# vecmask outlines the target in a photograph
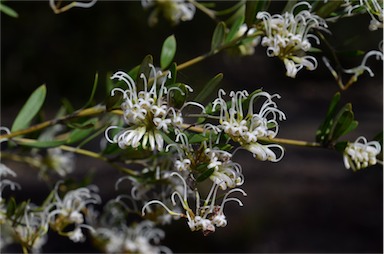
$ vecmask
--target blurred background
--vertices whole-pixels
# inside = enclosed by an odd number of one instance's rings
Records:
[[[236,154],[234,161],[241,162],[246,181],[242,187],[249,195],[243,199],[244,207],[229,203],[226,209],[228,224],[225,228],[218,228],[215,233],[205,237],[199,232],[190,232],[184,219],[162,228],[167,232],[163,243],[175,252],[207,252],[312,253],[317,252],[378,253],[383,251],[383,169],[379,165],[356,172],[345,169],[341,154],[327,150],[285,146],[286,153],[282,161],[276,163],[256,161],[246,150]],[[110,73],[119,70],[127,71],[139,64],[148,53],[154,56],[154,63],[158,65],[162,42],[171,34],[175,35],[178,46],[175,61],[179,64],[209,51],[211,36],[216,23],[197,10],[193,21],[172,26],[162,19],[156,27],[149,27],[147,21],[149,14],[138,1],[99,1],[90,9],[74,8],[67,12],[57,15],[50,9],[48,2],[38,1],[8,1],[8,5],[18,12],[19,17],[15,19],[2,14],[1,19],[1,126],[10,127],[19,110],[32,91],[43,83],[47,85],[47,100],[44,106],[44,113],[47,118],[53,117],[60,105],[61,98],[66,98],[79,108],[88,100],[94,80],[95,72],[99,73],[100,86],[96,97],[101,101],[105,95],[102,84],[108,78]],[[280,109],[287,115],[287,120],[281,123],[278,137],[314,141],[316,130],[322,121],[331,98],[339,89],[332,76],[321,63],[316,72],[300,71],[296,79],[286,77],[284,64],[277,59],[266,57],[265,48],[258,46],[253,56],[235,58],[223,53],[178,73],[178,80],[192,86],[197,93],[202,86],[218,73],[224,73],[221,88],[236,90],[246,89],[251,91],[261,87],[270,93],[278,93],[283,97],[277,102]],[[362,135],[370,139],[383,129],[383,63],[372,58],[367,62],[376,75],[372,78],[365,74],[348,90],[342,93],[342,103],[352,102],[356,118],[359,122],[359,128],[347,136],[351,141]],[[372,32],[368,31],[369,17],[356,17],[344,20],[336,25],[331,25],[332,37],[337,48],[348,47],[366,50],[377,49],[383,31]],[[92,172],[100,189],[103,200],[115,197],[114,180],[122,175],[117,170],[77,155],[77,172],[71,176],[80,179]],[[50,189],[37,179],[37,171],[17,163],[3,162],[18,173],[17,181],[23,189],[14,193],[21,201],[25,192],[37,204],[49,193]],[[43,252],[98,252],[88,242],[73,245],[69,240],[50,234],[48,244],[43,248]],[[357,66],[362,60],[347,57],[342,59],[345,69]],[[14,246],[6,251],[21,251]],[[342,44],[346,37],[351,42],[347,45]]]

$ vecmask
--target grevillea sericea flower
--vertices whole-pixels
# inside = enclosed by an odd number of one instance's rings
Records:
[[[262,20],[262,28],[265,32],[265,36],[262,38],[261,45],[267,47],[267,55],[270,57],[278,57],[284,62],[286,69],[286,75],[293,78],[296,77],[297,72],[304,67],[309,70],[315,70],[317,67],[317,61],[315,57],[306,55],[306,53],[311,49],[312,45],[308,39],[313,38],[318,44],[319,42],[318,38],[315,35],[310,33],[312,29],[325,29],[327,26],[325,20],[315,14],[311,13],[311,4],[304,2],[300,2],[293,7],[291,12],[286,12],[282,15],[278,14],[271,15],[270,13],[264,11],[257,14],[257,19]],[[309,10],[302,10],[296,14],[294,14],[295,10],[299,6],[306,6]]]
[[[153,85],[149,87],[148,81],[144,74],[140,75],[144,82],[144,90],[138,91],[136,84],[132,78],[127,74],[121,71],[115,73],[111,78],[124,81],[127,85],[129,89],[125,90],[119,88],[115,88],[110,92],[113,97],[117,91],[123,93],[123,102],[121,105],[123,112],[124,120],[128,127],[117,134],[111,139],[107,133],[112,129],[121,129],[117,126],[108,127],[105,133],[106,139],[112,143],[116,143],[123,149],[128,147],[137,148],[140,146],[145,149],[162,151],[165,143],[161,133],[169,133],[170,128],[180,128],[183,123],[183,119],[181,113],[181,109],[175,109],[168,104],[170,90],[179,88],[175,87],[167,89],[165,86],[166,79],[162,79],[161,84],[157,84],[159,81],[158,77],[162,75],[160,71],[156,72],[155,67],[150,64],[151,72],[153,79]],[[170,78],[170,72],[167,77]]]
[[[148,20],[149,25],[153,26],[158,23],[158,16],[161,12],[164,18],[168,21],[173,25],[177,25],[181,21],[188,21],[193,19],[195,12],[196,8],[193,4],[186,0],[141,0],[142,6],[146,9],[150,8],[154,8]]]
[[[218,97],[213,103],[213,110],[220,109],[220,124],[218,127],[223,131],[234,141],[239,143],[244,148],[253,153],[254,157],[261,160],[267,160],[275,162],[280,160],[284,154],[284,150],[279,144],[270,144],[264,145],[258,142],[258,138],[274,138],[278,132],[279,126],[277,121],[285,120],[285,114],[277,108],[277,104],[273,100],[273,98],[280,98],[278,94],[271,95],[266,92],[260,91],[250,95],[245,91],[230,92],[231,103],[227,104],[226,100],[222,97],[226,94],[223,90],[219,90]],[[254,112],[254,108],[257,100],[261,100],[263,97],[265,99],[260,108],[259,112]],[[245,100],[247,103],[247,114],[243,109]],[[280,155],[277,155],[274,151],[275,149],[280,150]]]
[[[237,198],[229,197],[230,193],[239,192],[245,196],[247,195],[242,189],[236,188],[229,190],[225,195],[220,205],[215,205],[217,193],[219,185],[213,183],[209,193],[203,203],[200,197],[200,195],[197,189],[194,190],[195,196],[195,211],[193,211],[189,204],[187,183],[179,173],[175,172],[170,175],[172,176],[177,176],[183,182],[183,190],[177,190],[172,193],[171,200],[174,207],[177,203],[176,201],[178,198],[184,211],[184,212],[175,211],[169,208],[160,200],[154,200],[150,201],[143,206],[142,211],[143,217],[145,214],[147,209],[151,206],[155,204],[161,205],[170,215],[187,219],[187,223],[192,232],[201,230],[205,236],[206,235],[215,232],[215,227],[225,227],[227,224],[227,219],[223,212],[225,203],[229,201],[236,201],[241,206],[244,204]]]
[[[349,0],[344,0],[345,11],[349,14],[347,15],[352,15],[356,11],[361,12],[361,9],[365,10],[370,16],[371,18],[369,28],[372,32],[378,29],[383,28],[384,8],[383,4],[384,4],[382,0],[361,0],[357,3]]]
[[[88,225],[84,224],[85,219],[83,214],[88,205],[93,204],[97,204],[101,202],[101,197],[89,188],[80,188],[67,192],[62,199],[58,194],[58,187],[61,182],[58,182],[55,187],[54,198],[53,202],[45,208],[47,215],[48,220],[52,228],[59,232],[61,234],[69,237],[72,241],[77,242],[84,241],[85,237],[82,232],[81,228],[85,228],[92,231],[94,229]],[[72,231],[66,232],[62,231],[66,228],[66,226],[74,223],[75,227]]]
[[[112,227],[109,225],[105,225],[105,227],[100,227],[96,229],[93,233],[97,238],[102,239],[103,245],[104,243],[104,248],[107,253],[171,253],[171,250],[164,246],[159,245],[160,240],[165,237],[165,233],[160,229],[154,227],[154,223],[145,219],[144,221],[128,226],[122,223],[121,227]]]
[[[244,177],[242,173],[242,169],[240,164],[236,163],[231,160],[232,156],[230,152],[221,150],[214,146],[212,140],[212,133],[217,134],[220,130],[219,128],[210,124],[206,124],[204,127],[204,135],[208,138],[208,142],[206,141],[202,142],[199,147],[194,147],[189,144],[187,136],[183,132],[178,132],[176,138],[176,142],[181,142],[168,145],[165,151],[169,151],[171,147],[174,147],[176,151],[176,158],[174,164],[175,169],[180,172],[189,172],[193,173],[200,164],[205,164],[207,170],[213,170],[208,178],[218,185],[222,190],[226,190],[228,188],[233,188],[242,185],[244,182]]]
[[[5,204],[5,201],[2,196],[3,190],[8,187],[12,190],[15,190],[16,188],[20,188],[19,184],[16,183],[8,179],[4,178],[9,176],[16,177],[16,173],[4,164],[0,163],[0,225],[3,224],[6,219],[6,216],[7,208]]]
[[[368,142],[365,137],[359,137],[353,142],[348,144],[344,151],[344,163],[346,168],[355,171],[374,165],[379,162],[376,157],[381,151],[381,147],[380,143],[376,141],[372,141]]]

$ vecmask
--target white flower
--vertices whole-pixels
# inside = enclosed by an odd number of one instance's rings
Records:
[[[67,192],[63,198],[60,198],[58,194],[58,188],[60,182],[55,186],[54,199],[52,203],[47,206],[45,210],[48,215],[48,220],[52,228],[62,234],[68,236],[72,240],[76,242],[79,241],[83,241],[84,237],[80,228],[83,227],[88,229],[93,230],[90,226],[84,224],[84,217],[83,213],[89,204],[97,204],[101,202],[100,196],[93,192],[88,188],[80,188]],[[71,224],[75,224],[76,228],[72,231],[68,232],[63,232],[66,226]]]
[[[20,221],[13,228],[16,235],[16,239],[17,239],[22,243],[31,248],[33,252],[40,252],[41,247],[46,243],[47,239],[48,223],[47,218],[47,214],[43,212],[37,212],[32,209],[30,205],[27,205],[24,211],[24,213]]]
[[[5,203],[5,202],[2,196],[2,193],[5,188],[9,186],[10,190],[21,189],[20,185],[10,180],[6,179],[4,179],[4,176],[6,176],[10,175],[14,177],[16,177],[16,173],[9,168],[5,165],[1,163],[0,164],[0,224],[2,224],[2,222],[6,220],[6,213],[7,209]]]
[[[214,169],[213,173],[209,177],[215,184],[219,185],[222,190],[226,190],[228,188],[233,188],[242,185],[244,181],[244,178],[242,174],[240,164],[234,162],[230,160],[232,156],[231,154],[225,151],[214,149],[207,148],[204,153],[209,157],[211,161],[207,168],[209,169],[213,168]]]
[[[317,68],[317,60],[313,57],[304,54],[311,49],[312,45],[309,41],[309,38],[315,39],[318,44],[320,40],[314,35],[309,33],[311,29],[325,29],[327,26],[325,20],[318,16],[310,12],[312,6],[306,2],[299,2],[293,7],[291,12],[286,12],[282,15],[276,14],[272,15],[269,13],[264,11],[257,14],[257,19],[263,20],[263,28],[265,31],[265,35],[262,39],[261,44],[267,48],[267,54],[270,58],[276,56],[283,60],[287,70],[286,75],[294,78],[299,70],[304,67],[309,70],[313,70]],[[295,8],[304,5],[309,9],[307,10],[302,10],[296,14],[294,14]]]
[[[359,170],[366,167],[375,165],[378,161],[376,157],[381,151],[381,147],[379,142],[373,141],[367,142],[366,138],[362,137],[358,137],[354,143],[348,143],[348,144],[344,151],[344,163],[346,168],[349,169],[351,168],[354,171]]]
[[[105,246],[106,252],[111,253],[149,253],[147,254],[156,253],[172,253],[167,247],[159,245],[160,240],[164,237],[164,232],[160,229],[154,227],[154,223],[150,221],[146,220],[141,222],[136,224],[136,223],[129,227],[122,225],[122,227],[104,227],[96,229],[94,234],[98,237],[102,238],[106,241]]]
[[[74,242],[83,242],[85,239],[85,237],[80,227],[76,227],[71,233],[70,231],[69,238],[69,239],[73,241]]]
[[[368,13],[371,17],[369,28],[372,32],[380,28],[382,29],[383,27],[383,22],[384,12],[383,1],[381,0],[359,0],[360,3],[352,8],[350,12],[354,9],[358,8],[359,7],[364,7],[364,8]]]
[[[164,144],[164,140],[161,133],[169,133],[170,127],[179,128],[183,122],[180,111],[173,108],[168,105],[168,90],[165,86],[166,79],[163,79],[159,88],[157,84],[158,77],[162,75],[160,71],[156,72],[155,67],[150,64],[153,80],[153,85],[149,88],[147,79],[142,73],[140,77],[144,80],[144,91],[138,91],[134,80],[127,74],[120,71],[114,74],[111,78],[114,79],[123,80],[127,85],[129,89],[125,90],[118,88],[113,89],[111,93],[112,97],[116,91],[122,92],[124,101],[121,106],[124,114],[124,118],[125,122],[129,127],[121,131],[112,138],[109,138],[108,133],[111,129],[120,128],[116,126],[111,126],[106,130],[105,135],[106,139],[112,143],[117,143],[121,149],[128,147],[138,148],[141,145],[144,149],[157,150],[162,151]],[[174,87],[170,89],[178,89],[182,93],[180,89]],[[168,78],[171,76],[169,72]]]
[[[195,6],[187,0],[141,0],[142,5],[145,9],[154,7],[154,9],[150,15],[148,22],[150,26],[152,26],[158,23],[158,16],[161,12],[165,19],[171,22],[172,25],[177,25],[181,21],[188,21],[193,19],[195,12]]]
[[[372,56],[376,56],[376,59],[379,60],[379,59],[383,60],[383,52],[375,50],[371,50],[365,54],[361,63],[359,66],[349,69],[344,69],[343,71],[346,73],[353,74],[353,79],[356,81],[358,77],[364,73],[366,70],[372,78],[374,75],[373,71],[365,64],[367,64],[367,60]],[[328,68],[331,68],[331,72],[333,70],[330,66],[328,61]]]
[[[271,150],[268,148],[273,145],[263,145],[258,142],[258,138],[273,138],[277,135],[279,127],[277,120],[285,120],[285,114],[277,108],[277,104],[273,100],[274,97],[280,98],[278,94],[272,95],[259,91],[250,96],[246,91],[230,92],[231,101],[230,108],[228,108],[228,103],[221,97],[226,94],[223,90],[219,90],[218,98],[213,103],[213,110],[220,106],[220,128],[233,140],[237,142],[243,147],[253,153],[256,158],[263,160],[278,161],[283,157],[270,155],[266,156]],[[254,112],[254,104],[263,97],[266,98],[262,104],[258,113]],[[247,113],[243,112],[244,102],[248,100]],[[273,146],[279,149],[283,154],[283,149],[280,145],[274,144]]]
[[[179,173],[175,172],[170,175],[173,176],[177,176],[182,182],[184,187],[182,191],[178,190],[174,191],[171,197],[172,204],[176,207],[176,196],[178,198],[185,212],[185,213],[169,209],[161,200],[153,200],[145,204],[142,209],[142,214],[144,215],[149,206],[156,204],[161,205],[170,215],[180,217],[187,218],[187,223],[191,231],[195,231],[202,230],[203,234],[206,235],[215,231],[215,226],[222,227],[227,224],[223,211],[225,203],[229,201],[236,201],[241,206],[244,204],[237,198],[227,197],[234,192],[239,192],[245,196],[247,194],[242,190],[238,188],[229,190],[225,195],[220,205],[215,205],[216,198],[219,185],[213,184],[209,193],[203,203],[201,205],[200,195],[197,189],[194,190],[196,203],[195,208],[195,213],[190,207],[188,201],[188,194],[186,181],[184,179]]]
[[[49,148],[51,149],[47,149],[47,154],[45,158],[43,159],[42,164],[42,170],[45,171],[49,168],[49,169],[53,169],[56,172],[61,176],[63,177],[67,175],[68,174],[72,173],[75,167],[75,158],[74,154],[70,152],[64,153],[63,152],[60,148]]]

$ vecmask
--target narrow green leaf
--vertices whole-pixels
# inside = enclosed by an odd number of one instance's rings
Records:
[[[96,92],[98,81],[98,73],[96,73],[95,76],[94,82],[91,93],[90,97],[87,102],[83,107],[84,108],[89,107],[87,106],[91,105],[92,102],[94,98],[94,96]]]
[[[141,65],[138,65],[136,66],[129,71],[128,70],[128,75],[134,79],[135,81],[138,77],[138,75],[140,68]]]
[[[151,71],[150,64],[153,64],[153,58],[151,55],[147,55],[143,60],[140,66],[139,70],[137,74],[136,81],[136,86],[138,90],[144,90],[144,81],[141,77],[142,73],[147,79],[147,80],[149,79]]]
[[[331,124],[332,125],[334,121],[333,120],[336,114],[336,108],[340,100],[340,94],[338,91],[333,97],[330,103],[327,111],[326,116],[323,122],[319,127],[316,133],[316,141],[324,144],[329,141],[328,136],[330,132],[331,128]]]
[[[226,37],[225,42],[226,43],[232,41],[235,37],[239,30],[241,26],[244,22],[244,15],[243,17],[242,15],[238,17],[231,27]]]
[[[208,140],[208,138],[201,134],[195,134],[190,138],[189,139],[189,143],[192,144],[196,143],[200,143],[204,141]]]
[[[338,9],[341,4],[343,4],[343,1],[329,1],[322,6],[316,11],[317,15],[323,18],[326,18],[330,16],[334,11]]]
[[[176,52],[176,46],[177,48],[176,40],[174,35],[170,35],[164,42],[162,48],[160,59],[160,65],[162,70],[165,70],[171,63],[172,62]]]
[[[14,197],[11,197],[8,202],[6,210],[6,214],[8,218],[11,218],[12,216],[15,212],[17,205],[15,200]]]
[[[104,150],[102,152],[103,155],[111,155],[122,151],[122,150],[118,145],[117,143],[108,143]]]
[[[18,18],[18,13],[11,8],[7,6],[2,3],[0,3],[0,11],[11,17],[16,18]]]
[[[336,143],[336,145],[334,147],[337,151],[342,152],[340,153],[344,152],[345,149],[348,143],[349,142],[343,141],[341,142]]]
[[[352,111],[352,106],[349,102],[341,109],[335,118],[334,124],[331,131],[330,136],[330,140],[334,141],[338,139],[340,136],[344,135],[357,127],[357,121],[354,121],[354,115]]]
[[[211,51],[213,52],[217,50],[224,42],[225,38],[226,26],[224,22],[219,22],[214,31],[211,43]]]
[[[297,0],[290,0],[289,2],[288,0],[284,8],[281,13],[290,12],[291,12],[293,8],[295,5],[296,3],[297,5]]]
[[[213,93],[213,91],[217,89],[220,82],[223,78],[223,74],[221,73],[219,73],[213,78],[209,81],[195,98],[194,100],[197,102],[202,103],[207,97]]]
[[[24,129],[28,127],[31,121],[36,115],[40,110],[45,100],[46,92],[46,85],[42,85],[36,89],[31,95],[18,114],[14,122],[13,123],[11,130],[12,132]]]
[[[196,180],[197,182],[201,182],[205,180],[211,176],[214,171],[214,168],[211,168],[204,171],[204,172],[197,176]]]
[[[256,16],[259,11],[263,11],[267,9],[269,5],[270,1],[268,0],[255,1],[253,0],[248,0],[246,1],[245,16],[245,22],[249,28],[250,27],[254,24],[254,23],[256,19]]]
[[[97,119],[90,119],[81,125],[82,127],[83,128],[78,128],[73,130],[70,134],[67,140],[67,144],[70,144],[78,142],[82,140],[90,135],[94,132],[94,127],[97,121]]]
[[[165,85],[167,87],[169,87],[175,84],[176,83],[177,71],[176,69],[177,67],[176,63],[173,63],[168,70],[171,74],[169,75],[172,77],[168,78],[167,79]]]
[[[45,141],[32,140],[28,141],[19,141],[17,145],[30,147],[37,148],[48,148],[57,147],[66,143],[66,140],[59,140]]]
[[[169,102],[171,106],[177,108],[181,108],[184,104],[188,95],[188,89],[187,89],[185,84],[181,83],[177,83],[168,89],[170,96],[170,102]],[[177,87],[176,89],[174,88],[172,90],[172,87]]]

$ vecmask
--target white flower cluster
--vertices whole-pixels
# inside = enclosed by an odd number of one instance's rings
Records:
[[[48,170],[52,170],[56,172],[58,174],[63,177],[73,172],[75,168],[75,156],[73,153],[69,152],[63,152],[63,150],[57,147],[53,148],[47,149],[47,153],[45,157],[41,157],[41,165],[40,169],[42,174],[46,173]]]
[[[161,201],[159,200],[153,200],[145,204],[142,209],[143,217],[150,206],[156,204],[161,205],[170,215],[187,219],[187,223],[192,231],[197,231],[202,230],[204,235],[215,232],[215,227],[225,227],[227,223],[226,217],[223,212],[225,203],[229,201],[236,201],[241,207],[243,204],[238,198],[228,197],[231,193],[239,192],[246,196],[246,193],[242,190],[238,188],[232,189],[226,193],[220,205],[215,205],[216,198],[219,185],[213,183],[210,191],[203,203],[201,203],[199,191],[195,190],[195,213],[191,208],[188,201],[188,190],[187,183],[179,173],[175,172],[170,175],[172,176],[176,176],[183,182],[183,190],[176,189],[171,196],[172,205],[177,207],[176,196],[179,200],[184,212],[180,212],[179,210],[172,210]]]
[[[105,133],[106,139],[112,143],[117,143],[123,149],[127,147],[137,148],[141,145],[145,149],[156,150],[163,151],[164,141],[161,131],[167,133],[172,126],[178,128],[183,124],[183,119],[180,111],[168,105],[168,95],[169,90],[178,88],[172,88],[168,89],[164,86],[167,79],[163,79],[160,87],[157,86],[158,78],[162,73],[156,71],[154,66],[150,65],[153,77],[153,85],[148,89],[148,80],[142,73],[140,77],[144,80],[144,91],[138,91],[134,80],[127,74],[120,71],[114,74],[111,78],[114,79],[122,80],[127,84],[128,88],[126,91],[120,88],[115,88],[110,92],[113,97],[116,91],[122,92],[124,101],[121,106],[124,113],[124,119],[128,127],[120,132],[111,139],[108,135],[109,130],[119,128],[116,126],[112,126],[107,129]],[[169,73],[168,78],[171,78]]]
[[[353,143],[348,143],[348,144],[344,151],[344,163],[346,168],[349,169],[351,168],[354,171],[356,171],[369,166],[375,165],[378,161],[376,157],[381,151],[381,147],[379,142],[373,141],[367,142],[366,138],[362,137],[358,137]]]
[[[77,242],[84,241],[85,237],[82,232],[81,228],[86,228],[90,230],[94,230],[88,225],[84,224],[84,219],[83,210],[90,204],[97,204],[101,202],[99,195],[92,191],[88,188],[80,188],[67,192],[62,200],[58,194],[58,188],[60,182],[56,185],[55,200],[45,209],[48,214],[48,219],[51,227],[55,229],[60,233],[69,237],[72,241]],[[75,230],[68,232],[63,232],[64,228],[70,224],[75,224]]]
[[[181,143],[176,143],[168,145],[166,150],[168,151],[171,147],[175,147],[177,151],[176,159],[174,165],[177,171],[186,172],[193,171],[195,167],[199,167],[198,163],[207,165],[207,170],[213,170],[209,178],[215,183],[220,186],[221,190],[226,190],[228,188],[233,188],[242,185],[244,181],[240,164],[236,163],[231,160],[232,154],[226,151],[221,150],[217,148],[212,148],[212,144],[208,145],[206,141],[202,142],[202,147],[198,148],[200,150],[196,151],[194,147],[188,143],[188,139],[184,133],[179,132],[176,137],[176,142],[180,141]],[[208,124],[205,128],[205,132],[214,127],[211,131],[217,133],[218,128]],[[204,152],[199,152],[202,148]]]
[[[136,224],[129,227],[124,225],[120,228],[112,227],[109,225],[104,225],[107,227],[97,228],[93,234],[99,239],[101,239],[106,242],[104,248],[107,253],[146,253],[150,254],[163,253],[172,253],[168,248],[164,246],[158,245],[161,239],[164,238],[164,232],[160,229],[154,227],[154,223],[150,221],[146,220]]]
[[[100,197],[88,188],[80,188],[67,192],[63,199],[59,198],[58,191],[59,182],[41,207],[37,206],[29,201],[22,204],[17,209],[23,209],[14,214],[8,214],[4,205],[4,201],[1,197],[2,191],[7,185],[13,190],[20,185],[2,178],[0,182],[0,224],[5,235],[1,235],[1,239],[2,244],[9,244],[13,242],[18,242],[27,249],[33,252],[39,252],[47,240],[47,233],[49,228],[53,229],[61,235],[65,236],[75,242],[84,241],[85,237],[80,228],[86,228],[92,231],[94,229],[85,223],[84,214],[90,204],[96,204],[101,202]],[[9,175],[16,176],[14,172],[4,165],[0,163],[0,177]],[[74,225],[74,229],[70,231],[65,231],[68,225]]]
[[[193,19],[196,9],[194,5],[187,0],[141,0],[142,6],[146,9],[150,8],[154,8],[148,20],[149,25],[153,26],[158,23],[158,16],[161,12],[165,19],[171,22],[171,24],[176,25],[181,21],[188,21]]]
[[[12,190],[16,190],[14,189],[19,188],[21,187],[16,183],[10,180],[3,178],[9,176],[16,177],[16,173],[9,168],[5,165],[1,163],[0,164],[0,224],[4,223],[6,219],[6,208],[5,201],[2,196],[3,190],[7,187],[8,187]]]
[[[371,17],[369,28],[372,32],[378,29],[383,28],[384,8],[384,2],[381,0],[359,0],[359,3],[352,2],[351,0],[344,0],[345,11],[350,15],[356,10],[363,8]]]
[[[264,145],[258,142],[258,138],[274,138],[278,132],[278,124],[277,120],[285,120],[285,114],[277,108],[277,104],[273,100],[274,97],[280,98],[278,94],[271,95],[265,92],[260,91],[250,95],[245,91],[230,92],[231,102],[229,107],[227,103],[222,97],[226,93],[222,90],[219,90],[218,98],[213,103],[213,110],[219,107],[220,109],[220,124],[218,127],[228,135],[233,140],[238,143],[246,149],[253,153],[254,157],[261,160],[267,160],[275,162],[280,160],[284,154],[284,150],[280,145],[272,144]],[[254,112],[254,105],[257,99],[263,97],[267,98],[262,104],[259,112]],[[281,151],[280,157],[270,148],[276,148]],[[245,115],[243,108],[247,105],[247,112]],[[247,102],[245,106],[243,104]]]
[[[265,35],[262,39],[261,44],[267,48],[267,54],[270,58],[276,56],[283,60],[287,71],[286,75],[293,78],[296,77],[297,72],[304,67],[309,70],[315,70],[318,64],[315,57],[306,55],[306,52],[310,50],[312,46],[308,39],[310,38],[314,39],[318,44],[319,42],[318,38],[314,35],[309,33],[311,29],[323,29],[327,27],[325,20],[318,16],[310,12],[312,6],[306,2],[300,2],[293,7],[291,12],[285,12],[283,15],[277,14],[272,15],[265,11],[257,13],[257,19],[262,20],[264,27]],[[294,14],[296,8],[303,5],[307,6],[308,10],[302,10],[296,14]]]

